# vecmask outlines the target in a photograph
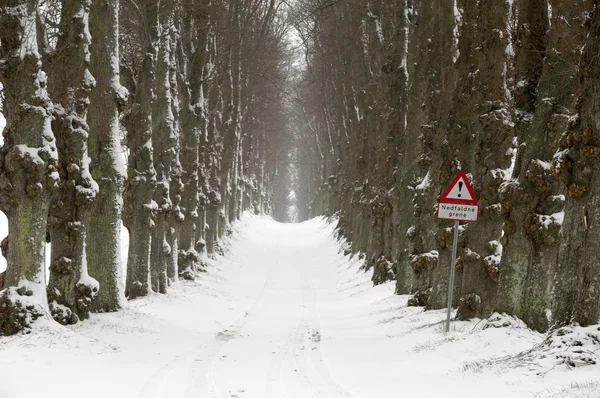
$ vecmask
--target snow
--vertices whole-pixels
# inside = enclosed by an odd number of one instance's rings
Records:
[[[431,179],[430,172],[429,169],[427,173],[421,182],[414,188],[417,190],[424,190],[428,188],[432,185],[432,181]]]
[[[405,77],[405,81],[408,81],[409,77],[408,64],[408,52],[409,44],[410,22],[410,16],[413,10],[408,5],[404,7],[404,20],[403,22],[405,27],[404,30],[404,45],[401,65],[404,71]],[[404,123],[404,127],[406,130],[407,121],[405,117]]]
[[[96,81],[95,79],[89,70],[89,69],[86,68],[84,72],[83,85],[87,87],[95,87],[96,85]]]
[[[526,112],[522,110],[516,108],[515,113],[517,117],[517,119],[522,123],[532,124],[534,118],[534,114],[530,112]]]
[[[459,30],[462,24],[462,10],[459,10],[457,4],[457,0],[453,0],[454,27],[453,28],[453,47],[454,45],[453,63],[456,63],[457,59],[458,59],[460,54],[459,45],[460,34]]]
[[[354,109],[356,114],[357,121],[362,121],[363,119],[362,115],[361,115],[359,107],[356,105],[354,105]]]
[[[373,287],[368,273],[360,272],[361,256],[342,256],[346,242],[334,239],[334,225],[321,218],[298,224],[279,224],[271,219],[247,214],[235,226],[231,240],[225,242],[226,255],[210,261],[208,268],[194,282],[184,281],[171,287],[168,295],[155,294],[131,302],[121,312],[92,315],[90,320],[66,328],[44,319],[38,321],[32,334],[0,338],[0,398],[37,397],[105,397],[235,397],[242,398],[287,397],[456,397],[597,397],[600,393],[600,373],[597,366],[575,361],[574,367],[556,355],[566,355],[563,341],[569,338],[571,351],[579,351],[578,340],[589,351],[597,350],[595,327],[572,329],[548,337],[530,330],[516,319],[497,314],[488,320],[454,321],[448,334],[442,332],[445,310],[424,311],[418,307],[407,307],[408,296],[394,296],[394,282]]]
[[[152,200],[151,200],[149,204],[144,204],[143,207],[148,210],[154,212],[158,211],[159,210],[159,206],[156,201]]]
[[[562,211],[549,215],[539,215],[537,216],[539,221],[538,222],[546,229],[550,227],[550,225],[554,224],[560,226],[563,224],[564,220],[564,215],[565,215],[564,211]]]
[[[550,162],[543,161],[539,159],[534,159],[534,160],[538,166],[544,170],[549,171],[550,171],[552,167]]]
[[[436,260],[439,258],[439,252],[436,250],[431,250],[431,251],[424,253],[423,253],[418,256],[426,257],[431,259]]]
[[[20,58],[23,59],[28,55],[32,55],[37,58],[41,58],[40,57],[38,50],[36,31],[36,17],[35,12],[27,15],[27,11],[23,11],[20,21],[22,26],[23,30],[24,37],[21,42],[21,46],[19,54]]]
[[[512,35],[512,31],[517,19],[514,10],[514,0],[507,0],[508,10],[508,16],[507,21],[506,32],[508,39],[507,46],[505,50],[505,54],[507,55],[508,59],[514,58],[515,54],[513,43]]]
[[[120,84],[119,73],[119,66],[120,64],[118,55],[111,55],[110,59],[111,65],[112,70],[115,71],[111,80],[111,86],[115,93],[118,99],[122,101],[126,101],[129,96],[129,91],[125,87]]]
[[[380,45],[384,45],[385,41],[382,29],[381,22],[378,15],[373,14],[373,12],[369,9],[368,8],[367,16],[373,20],[374,20],[375,25],[375,29],[378,39]]]
[[[552,97],[545,97],[541,99],[541,102],[546,105],[551,106],[552,106],[556,103],[556,99]]]
[[[4,213],[0,212],[0,241],[4,239],[8,234],[8,221]],[[0,274],[6,270],[6,259],[0,254]],[[6,124],[6,121],[2,113],[0,113],[0,131],[3,131]],[[4,135],[0,134],[0,146],[3,145],[3,136]]]
[[[0,241],[4,239],[8,234],[8,221],[4,213],[0,212]],[[3,273],[6,269],[6,259],[2,256],[0,254],[0,273]]]
[[[567,158],[569,154],[569,150],[568,148],[563,150],[559,150],[553,155],[553,159],[552,164],[555,169],[560,169],[565,158]]]
[[[511,181],[511,180],[516,162],[516,158],[518,151],[518,146],[519,148],[517,137],[513,138],[512,146],[506,150],[506,156],[510,157],[510,165],[505,169],[492,169],[491,172],[494,179],[501,178],[505,182]]]
[[[502,257],[503,250],[503,246],[500,241],[496,240],[488,241],[488,247],[492,250],[492,254],[484,258],[484,263],[489,267],[491,267],[497,270],[500,266]]]
[[[83,285],[89,287],[94,293],[95,298],[95,292],[99,292],[98,291],[100,287],[99,282],[88,274],[87,257],[84,255],[82,259],[81,272],[80,278],[76,285],[79,286]],[[84,240],[83,247],[83,253],[86,253],[86,244]]]
[[[27,160],[33,164],[37,166],[44,166],[45,163],[39,155],[39,148],[35,147],[35,148],[24,145],[15,145],[15,150],[18,151],[19,157]]]

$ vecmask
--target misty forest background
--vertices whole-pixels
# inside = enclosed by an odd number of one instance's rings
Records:
[[[339,234],[352,243],[349,253],[364,257],[364,270],[372,270],[374,284],[394,280],[397,294],[414,294],[409,304],[437,308],[445,307],[452,239],[451,223],[434,217],[439,195],[459,170],[466,170],[480,202],[480,220],[460,227],[455,298],[459,318],[484,317],[496,311],[515,315],[540,332],[570,323],[597,324],[600,318],[600,5],[597,0],[169,0],[1,0],[0,5],[0,78],[5,126],[0,154],[0,208],[9,220],[9,236],[1,242],[8,266],[0,281],[0,336],[18,333],[47,311],[61,324],[73,324],[95,312],[117,311],[129,299],[167,290],[180,278],[194,278],[206,265],[206,258],[220,252],[219,240],[244,210],[269,214],[279,221],[301,221],[320,214],[339,218]],[[128,230],[130,240],[124,287],[119,253],[121,221]],[[49,282],[46,286],[45,242],[51,242]]]

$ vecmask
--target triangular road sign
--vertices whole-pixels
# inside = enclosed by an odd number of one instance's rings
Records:
[[[477,199],[473,190],[464,171],[461,170],[450,184],[441,197],[440,202],[445,203],[450,203],[468,205],[477,205]]]

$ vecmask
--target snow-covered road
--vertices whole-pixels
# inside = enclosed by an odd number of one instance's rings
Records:
[[[276,398],[349,397],[380,398],[404,396],[433,397],[526,397],[531,398],[600,397],[600,372],[595,365],[570,371],[564,365],[556,366],[549,351],[543,360],[532,354],[514,357],[541,342],[543,336],[525,328],[516,320],[504,317],[497,324],[511,326],[483,328],[489,321],[454,322],[450,334],[441,332],[445,312],[406,306],[407,296],[393,296],[394,283],[372,287],[369,274],[358,270],[363,260],[342,255],[341,243],[334,238],[334,225],[320,218],[300,224],[281,224],[264,217],[245,215],[226,244],[226,255],[217,259],[196,281],[177,283],[166,296],[157,294],[130,302],[130,307],[117,313],[97,315],[73,327],[63,328],[47,320],[38,323],[35,334],[0,339],[0,398],[59,397],[179,397]]]
[[[243,269],[231,276],[228,286],[229,294],[249,304],[242,316],[215,336],[215,343],[198,352],[195,358],[189,392],[191,396],[208,397],[252,396],[257,397],[346,397],[351,395],[335,381],[323,360],[320,345],[321,327],[316,307],[317,301],[326,299],[328,293],[335,292],[339,279],[334,272],[336,263],[340,260],[337,248],[330,244],[331,236],[325,229],[316,229],[314,223],[295,225],[278,224],[268,220],[263,220],[244,230],[244,236],[232,249]],[[249,270],[242,264],[251,265]]]

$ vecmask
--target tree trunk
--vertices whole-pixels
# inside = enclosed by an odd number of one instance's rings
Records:
[[[205,94],[203,82],[207,60],[207,46],[211,25],[209,9],[211,3],[207,0],[202,0],[191,15],[187,16],[182,37],[184,55],[189,62],[186,70],[182,73],[182,77],[187,80],[187,86],[184,90],[181,115],[182,129],[181,147],[182,179],[183,188],[182,193],[181,208],[184,215],[179,236],[179,273],[185,278],[193,278],[193,272],[200,262],[199,254],[196,250],[196,225],[200,205],[199,186],[200,161],[199,154],[199,147],[202,135],[207,133],[201,129],[205,125],[204,121],[207,115]]]
[[[125,120],[129,147],[128,170],[128,178],[125,190],[125,209],[124,220],[130,236],[125,294],[130,299],[148,295],[151,281],[158,287],[158,280],[153,280],[150,271],[152,235],[156,227],[153,218],[159,210],[159,206],[153,199],[156,182],[156,172],[153,161],[153,131],[158,122],[153,122],[153,111],[156,92],[155,87],[160,28],[158,13],[158,0],[146,0],[141,3],[144,14],[143,23],[145,27],[143,33],[144,41],[141,45],[144,49],[142,65],[138,74],[131,109]],[[158,238],[158,250],[162,253],[163,239]],[[160,196],[165,188],[161,186]],[[164,232],[164,226],[161,218],[161,226]],[[158,272],[153,276],[158,279]],[[155,254],[164,258],[161,254]]]
[[[180,208],[181,198],[183,187],[181,180],[182,172],[182,166],[180,160],[180,155],[181,147],[180,143],[181,135],[181,126],[180,117],[181,113],[179,97],[178,71],[179,63],[178,53],[179,49],[177,36],[173,31],[168,41],[169,49],[168,53],[170,58],[168,72],[171,111],[173,116],[172,134],[169,138],[169,149],[174,151],[173,159],[171,160],[169,177],[170,181],[170,196],[172,204],[170,211],[167,214],[168,229],[166,239],[171,251],[167,259],[167,273],[170,283],[177,283],[179,276],[178,251],[179,239],[178,235],[184,216]],[[171,29],[176,29],[177,26],[174,20]]]
[[[503,242],[507,245],[500,268],[499,293],[497,308],[515,314],[533,328],[544,332],[553,324],[551,313],[559,248],[560,225],[553,218],[564,209],[563,190],[550,166],[562,136],[567,129],[569,118],[577,114],[577,104],[581,91],[580,80],[574,67],[580,60],[580,51],[574,42],[581,43],[586,34],[579,19],[587,6],[583,2],[557,3],[552,6],[552,20],[540,19],[542,13],[548,19],[548,5],[544,3],[537,5],[538,11],[532,10],[522,13],[526,24],[522,29],[530,32],[527,38],[534,46],[528,66],[523,54],[518,60],[520,69],[531,68],[533,73],[531,77],[519,75],[517,85],[517,138],[519,145],[514,175],[515,179],[504,185],[501,191],[505,218]],[[524,90],[537,80],[537,86]]]
[[[512,40],[513,12],[509,3],[495,4],[485,0],[478,3],[458,2],[458,6],[463,10],[461,26],[458,30],[457,87],[454,93],[449,145],[457,161],[465,171],[472,174],[472,184],[479,200],[479,217],[476,223],[469,223],[464,232],[465,243],[456,262],[462,266],[462,276],[456,283],[462,295],[478,295],[481,304],[475,312],[478,317],[488,317],[493,311],[498,283],[498,273],[502,252],[501,238],[503,220],[500,208],[499,188],[509,177],[513,151],[512,146],[513,138],[512,103],[509,91],[512,78]],[[458,317],[472,316],[460,312]]]
[[[554,159],[554,171],[559,177],[565,188],[566,198],[564,213],[564,223],[561,230],[556,279],[552,312],[554,321],[558,325],[576,322],[583,326],[597,324],[600,316],[600,265],[598,258],[600,234],[600,63],[598,56],[600,49],[600,18],[598,6],[592,11],[589,2],[580,1],[576,4],[589,12],[589,19],[576,20],[586,28],[580,37],[586,37],[579,43],[583,43],[579,70],[582,87],[576,114],[572,119],[567,133],[562,137],[559,149]],[[585,18],[586,13],[580,13],[580,18]],[[577,46],[572,51],[579,51]]]
[[[9,242],[7,250],[7,269],[4,276],[4,289],[0,294],[0,335],[12,335],[28,327],[32,321],[43,315],[47,310],[45,267],[45,249],[47,220],[52,191],[58,187],[59,176],[56,170],[58,158],[54,137],[51,129],[52,105],[46,89],[46,76],[43,70],[37,38],[37,0],[24,1],[6,0],[0,8],[0,15],[2,50],[0,66],[0,78],[4,91],[4,109],[7,125],[4,133],[4,144],[0,150],[0,209],[8,216]]]
[[[523,314],[522,300],[527,266],[533,260],[534,244],[528,237],[524,222],[532,204],[538,200],[521,195],[522,190],[527,189],[534,193],[536,187],[525,178],[529,164],[522,172],[522,165],[529,163],[535,158],[544,159],[543,151],[553,151],[553,142],[536,143],[533,125],[533,117],[538,101],[538,87],[542,73],[547,42],[547,35],[549,26],[547,1],[526,0],[518,3],[517,14],[515,49],[515,78],[516,82],[514,99],[515,115],[515,133],[518,145],[516,162],[510,181],[502,186],[500,192],[502,204],[502,213],[506,219],[503,228],[504,235],[500,242],[504,245],[498,281],[499,285],[495,306],[503,312]],[[543,126],[548,121],[545,117],[539,125]]]
[[[171,56],[171,37],[173,33],[173,19],[171,7],[163,6],[159,13],[160,30],[159,35],[160,39],[156,68],[155,89],[156,97],[153,102],[152,113],[153,126],[152,130],[153,156],[153,162],[157,180],[154,195],[154,200],[158,206],[155,215],[155,224],[152,234],[151,259],[150,264],[152,289],[157,292],[166,293],[167,289],[167,265],[172,253],[172,248],[168,240],[170,226],[168,220],[168,214],[172,211],[171,192],[171,179],[173,166],[179,164],[177,136],[175,129],[172,104],[170,72]]]
[[[98,185],[90,176],[87,143],[88,134],[87,111],[90,92],[96,83],[89,71],[90,56],[89,51],[90,40],[88,20],[90,4],[90,0],[65,0],[62,4],[60,33],[56,50],[51,59],[49,90],[54,100],[56,117],[52,124],[56,136],[59,155],[59,172],[61,176],[61,189],[54,200],[50,213],[49,231],[52,243],[50,274],[48,289],[48,298],[51,312],[56,320],[63,324],[70,324],[88,318],[90,305],[98,291],[98,282],[88,275],[86,257],[86,227],[82,222],[82,207],[89,205],[98,193]]]
[[[88,113],[89,132],[88,151],[91,160],[90,171],[94,180],[98,183],[99,191],[93,203],[83,210],[82,218],[91,236],[86,245],[86,254],[89,274],[99,282],[100,286],[98,296],[91,306],[92,312],[109,312],[117,310],[125,305],[125,298],[123,288],[120,242],[120,232],[123,201],[122,196],[125,173],[120,137],[119,111],[124,106],[128,93],[120,84],[119,70],[118,21],[119,0],[93,0],[90,12],[90,32],[92,36],[90,70],[96,81],[96,86],[90,96],[90,105]]]

